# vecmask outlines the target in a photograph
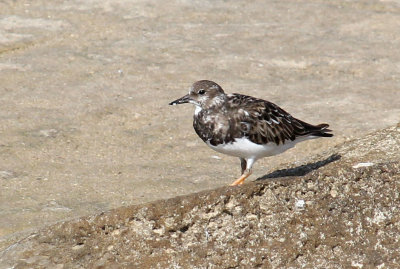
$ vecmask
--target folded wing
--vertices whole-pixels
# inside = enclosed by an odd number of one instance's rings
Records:
[[[232,125],[240,124],[240,128],[231,128],[236,130],[236,133],[230,135],[238,138],[244,136],[248,137],[253,143],[260,144],[274,143],[278,145],[283,144],[288,140],[292,141],[299,137],[306,136],[316,136],[329,137],[333,136],[327,128],[330,125],[326,124],[312,125],[295,118],[275,104],[264,100],[244,95],[237,94],[228,95],[232,105],[230,109],[237,110],[237,112],[232,120]]]

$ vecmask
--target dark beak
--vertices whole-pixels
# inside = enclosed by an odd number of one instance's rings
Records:
[[[188,103],[191,99],[189,95],[186,95],[168,104],[170,105],[174,105]]]

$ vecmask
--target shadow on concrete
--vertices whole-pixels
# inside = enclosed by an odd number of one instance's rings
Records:
[[[339,160],[342,156],[338,154],[334,154],[323,160],[312,163],[310,163],[296,167],[287,169],[281,169],[265,175],[256,179],[256,181],[260,181],[268,179],[272,179],[277,178],[293,176],[303,176],[332,162]]]

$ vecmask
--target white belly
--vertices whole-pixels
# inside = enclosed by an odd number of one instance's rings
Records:
[[[288,140],[283,144],[277,145],[274,143],[270,143],[263,145],[257,144],[252,142],[246,138],[235,139],[235,142],[231,143],[222,144],[214,146],[207,142],[207,145],[216,151],[225,154],[246,159],[250,158],[255,159],[259,159],[264,157],[273,156],[281,153],[295,146],[299,142],[314,138],[312,137],[303,137],[297,139],[293,141]]]

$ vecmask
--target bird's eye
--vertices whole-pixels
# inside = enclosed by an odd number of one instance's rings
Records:
[[[205,94],[205,90],[203,89],[202,89],[198,91],[198,94],[202,95]]]

